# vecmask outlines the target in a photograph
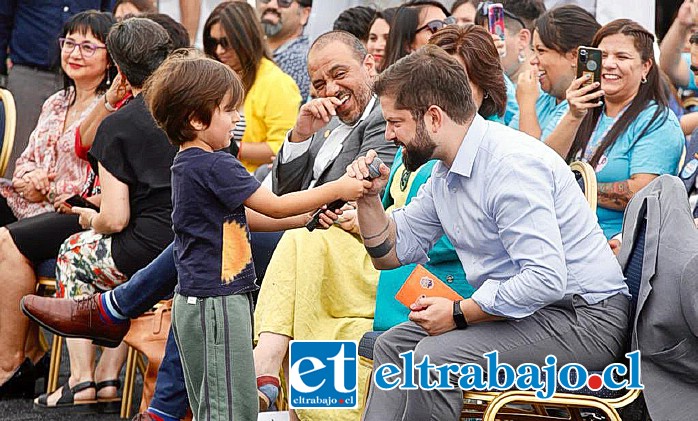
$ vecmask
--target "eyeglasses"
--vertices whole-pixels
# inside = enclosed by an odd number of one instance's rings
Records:
[[[59,43],[61,48],[64,53],[68,54],[72,54],[76,46],[79,46],[80,51],[83,57],[90,57],[94,55],[98,49],[106,49],[106,47],[95,44],[87,41],[80,43],[76,43],[74,40],[66,38],[59,38]]]
[[[478,4],[476,11],[476,13],[482,16],[487,17],[489,12],[489,8],[494,3],[490,1],[485,1]],[[510,18],[516,21],[525,29],[526,27],[525,23],[517,16],[510,12],[505,9],[502,9],[505,16]]]
[[[451,16],[443,20],[433,20],[420,27],[416,29],[415,33],[419,33],[421,30],[427,29],[433,34],[444,27],[448,25],[455,24],[457,19]]]
[[[215,50],[219,44],[224,50],[227,50],[231,48],[230,44],[227,38],[219,38],[209,37],[210,43],[212,47],[212,50]]]
[[[277,0],[277,3],[280,8],[288,8],[293,4],[294,0]],[[259,0],[261,3],[266,4],[270,3],[271,0]]]

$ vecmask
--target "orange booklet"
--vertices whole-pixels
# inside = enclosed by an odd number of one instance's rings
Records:
[[[426,269],[421,265],[417,265],[395,296],[396,299],[408,308],[419,298],[423,296],[430,297],[442,297],[454,300],[463,300],[461,296],[446,284]]]

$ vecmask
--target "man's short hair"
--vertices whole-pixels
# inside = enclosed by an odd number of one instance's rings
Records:
[[[107,49],[115,62],[133,88],[141,88],[148,77],[159,67],[171,50],[171,42],[168,34],[162,26],[149,19],[134,17],[115,24],[110,31],[106,43]]]
[[[342,30],[350,33],[358,38],[364,43],[368,41],[370,28],[377,11],[373,8],[364,6],[357,6],[344,10],[333,23],[333,30]]]
[[[244,98],[244,89],[242,83],[235,73],[227,65],[206,57],[195,50],[177,50],[156,70],[146,83],[144,90],[144,97],[155,120],[166,133],[172,144],[177,145],[196,139],[197,131],[191,124],[192,118],[199,121],[208,127],[217,108],[222,106],[227,110],[238,109]],[[229,103],[223,104],[225,96],[229,94]]]
[[[138,16],[152,20],[164,28],[167,32],[170,38],[172,50],[191,47],[190,39],[186,28],[180,23],[176,21],[167,14],[159,13],[148,13]]]
[[[421,120],[430,106],[434,105],[438,106],[454,121],[459,124],[464,124],[474,116],[475,108],[466,72],[460,63],[439,47],[428,44],[415,52],[399,60],[380,74],[374,85],[374,90],[377,95],[394,98],[396,108],[409,110],[416,121]]]
[[[362,62],[368,53],[365,47],[358,38],[348,32],[340,30],[333,30],[319,36],[310,46],[309,53],[316,49],[321,49],[334,42],[340,42],[350,48],[355,58],[360,62]]]
[[[296,0],[299,5],[303,7],[312,7],[313,3],[313,0]]]

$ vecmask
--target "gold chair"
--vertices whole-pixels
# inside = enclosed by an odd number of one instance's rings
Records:
[[[0,137],[2,141],[0,149],[0,177],[2,177],[6,170],[9,162],[13,146],[17,121],[15,102],[11,92],[5,89],[0,89],[0,99],[2,107],[3,115],[1,120],[4,124],[0,128],[2,130],[0,133]]]
[[[570,168],[573,172],[578,181],[580,177],[583,183],[582,188],[586,199],[591,209],[595,212],[597,207],[597,187],[596,174],[593,168],[588,163],[580,161],[575,161],[570,164]]]

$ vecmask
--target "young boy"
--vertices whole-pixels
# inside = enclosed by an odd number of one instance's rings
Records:
[[[250,293],[256,289],[245,207],[276,219],[309,212],[337,199],[354,200],[360,196],[367,182],[346,177],[310,190],[278,197],[260,185],[230,153],[220,151],[230,145],[230,133],[239,117],[237,110],[243,99],[244,92],[241,82],[227,66],[210,59],[181,54],[170,58],[156,71],[146,85],[145,96],[153,116],[179,150],[172,167],[173,228],[175,233],[174,252],[178,275],[178,282],[173,305],[173,330],[181,355],[189,400],[196,420],[257,420],[258,400],[252,349],[252,306]],[[298,216],[289,220],[286,228],[301,226],[309,218]]]

